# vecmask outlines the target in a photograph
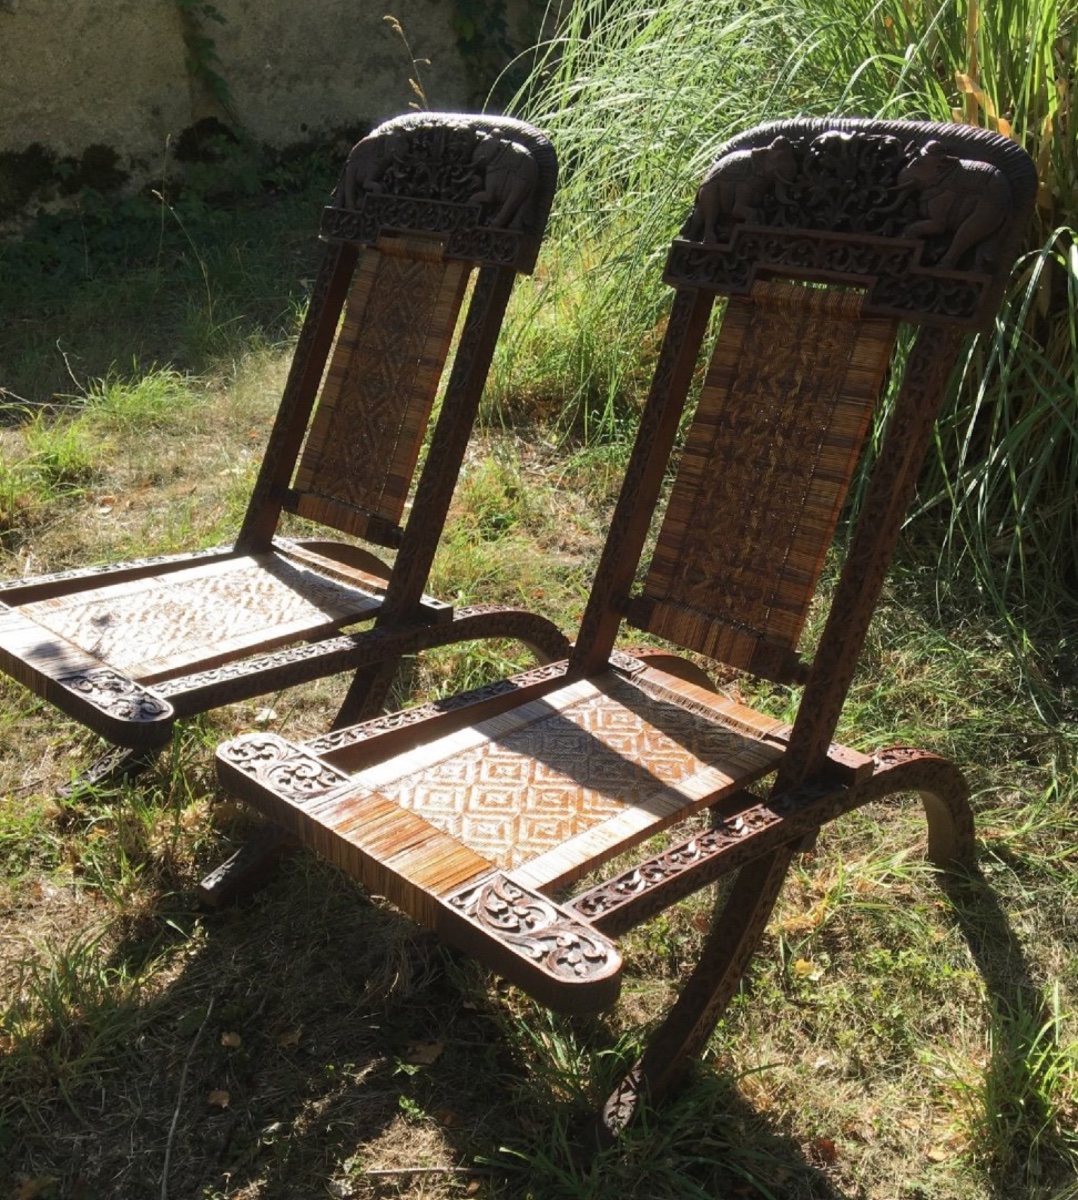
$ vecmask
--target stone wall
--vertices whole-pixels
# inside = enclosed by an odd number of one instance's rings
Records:
[[[198,121],[213,117],[277,148],[321,138],[339,129],[357,130],[405,110],[415,98],[408,81],[414,72],[408,48],[384,17],[387,12],[399,19],[415,57],[431,61],[419,68],[429,107],[444,109],[476,107],[499,53],[508,61],[503,37],[492,36],[483,56],[461,51],[461,14],[481,12],[505,19],[509,42],[523,48],[534,37],[546,4],[535,0],[393,0],[133,0],[0,0],[0,210],[32,192],[36,172],[79,177],[96,185],[158,173],[170,147]],[[207,38],[190,66],[192,38]]]

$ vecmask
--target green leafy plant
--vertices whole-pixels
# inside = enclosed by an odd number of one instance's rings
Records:
[[[173,0],[180,16],[183,29],[183,38],[186,50],[185,62],[189,74],[227,113],[231,108],[231,94],[228,82],[219,69],[221,64],[217,51],[215,39],[206,33],[204,24],[208,21],[223,25],[227,23],[227,19],[217,6],[207,0]]]

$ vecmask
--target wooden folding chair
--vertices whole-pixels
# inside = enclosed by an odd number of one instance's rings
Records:
[[[0,667],[55,706],[117,745],[145,752],[168,741],[174,719],[341,671],[357,672],[342,714],[352,721],[378,700],[399,655],[470,634],[476,623],[423,593],[515,276],[533,269],[556,182],[556,158],[548,140],[528,124],[510,119],[422,113],[385,122],[352,149],[332,206],[324,209],[320,236],[328,243],[262,466],[239,536],[230,547],[13,580],[0,584]],[[568,643],[552,623],[523,613],[482,616],[483,633],[522,637],[549,658],[565,654]],[[282,537],[277,532],[283,511],[397,553],[392,568],[354,540]],[[405,511],[422,446],[455,335],[458,339],[438,418],[407,521]],[[335,638],[341,629],[374,619],[375,629]]]
[[[701,188],[684,234],[671,247],[665,277],[677,290],[647,405],[575,647],[567,661],[533,670],[477,692],[295,744],[267,733],[240,737],[218,750],[220,781],[333,862],[548,1005],[568,1012],[601,1008],[617,997],[621,962],[613,937],[730,871],[737,876],[677,1003],[601,1113],[607,1134],[622,1128],[644,1095],[657,1100],[703,1046],[748,965],[793,856],[827,821],[879,797],[913,789],[925,799],[931,859],[941,864],[970,859],[973,823],[962,774],[949,762],[910,748],[866,756],[831,741],[945,389],[968,330],[990,328],[1037,190],[1034,167],[1014,141],[966,127],[850,120],[802,120],[762,126],[727,143]],[[896,336],[903,321],[916,327],[837,585],[812,659],[801,635],[850,485],[896,363]],[[796,720],[788,726],[714,691],[698,666],[668,650],[624,653],[613,648],[622,621],[686,650],[771,681],[804,685]],[[649,567],[638,588],[634,581],[716,296],[728,299]],[[579,891],[579,880],[659,832],[706,807],[712,826]]]

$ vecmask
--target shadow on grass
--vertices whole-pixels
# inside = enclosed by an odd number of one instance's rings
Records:
[[[9,1103],[0,1193],[31,1180],[47,1181],[38,1195],[135,1197],[452,1196],[461,1195],[586,1198],[731,1196],[748,1200],[851,1200],[799,1146],[738,1096],[735,1080],[701,1067],[681,1094],[636,1126],[620,1145],[583,1167],[571,1142],[587,1110],[582,1098],[524,1080],[505,1019],[514,997],[494,998],[487,977],[443,951],[435,940],[307,856],[296,856],[261,895],[242,908],[212,915],[197,912],[190,891],[160,892],[109,952],[109,968],[133,976],[153,964],[138,1005],[128,1007],[64,1102],[55,1081],[38,1078],[21,1103]],[[604,1021],[584,1029],[585,1055],[601,1061],[614,1036]],[[77,1014],[86,1036],[116,1017],[104,1001]]]
[[[1055,1196],[1054,1187],[1073,1183],[1078,1162],[1078,1138],[1069,1145],[1058,1134],[1061,1114],[1055,1110],[1054,1095],[1059,1059],[1059,1017],[1046,1002],[1044,989],[1035,982],[1021,945],[993,889],[978,868],[959,876],[940,875],[940,884],[950,900],[953,916],[987,987],[989,1002],[988,1057],[976,1102],[978,1110],[972,1125],[978,1144],[975,1148],[999,1197],[1013,1196],[1029,1189],[1047,1188]]]

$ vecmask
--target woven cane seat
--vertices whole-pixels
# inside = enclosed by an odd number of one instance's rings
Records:
[[[611,674],[570,684],[547,696],[357,774],[356,782],[408,809],[527,885],[545,890],[572,882],[581,872],[694,811],[698,805],[765,774],[781,755],[782,750],[642,691],[625,680]]]
[[[379,597],[295,565],[275,554],[239,557],[42,600],[21,607],[23,617],[142,683],[157,681],[217,658],[222,661],[249,648],[267,648],[301,638],[319,636],[366,616],[378,608]]]
[[[499,869],[523,887],[544,891],[560,888],[625,849],[769,773],[783,754],[782,739],[768,736],[786,727],[760,716],[754,730],[736,718],[740,708],[712,694],[707,709],[644,690],[611,671],[605,675],[569,683],[534,700],[472,724],[353,774],[328,772],[321,776],[322,796],[316,798],[304,787],[282,789],[283,804],[266,798],[268,815],[289,825],[329,857],[420,918],[428,906],[423,895],[447,896],[471,879]],[[268,737],[262,740],[266,759],[290,755],[287,743]],[[257,756],[235,764],[257,776],[263,760]]]

